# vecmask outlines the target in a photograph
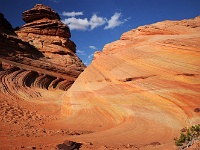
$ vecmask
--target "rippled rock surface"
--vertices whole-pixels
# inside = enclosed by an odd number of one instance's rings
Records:
[[[108,146],[111,142],[117,145],[125,145],[129,144],[128,147],[137,149],[133,146],[141,144],[140,149],[175,149],[173,138],[179,135],[180,129],[187,126],[200,123],[200,115],[197,109],[200,105],[200,16],[193,19],[177,21],[164,21],[149,25],[139,27],[123,34],[119,40],[105,45],[102,52],[95,52],[93,61],[79,77],[72,86],[63,99],[66,103],[63,107],[63,115],[71,116],[68,123],[78,128],[80,127],[91,128],[103,131],[91,136],[75,138],[78,140],[87,140],[87,141],[103,143]],[[154,144],[158,146],[150,146]]]

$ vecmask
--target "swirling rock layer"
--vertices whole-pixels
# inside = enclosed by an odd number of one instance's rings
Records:
[[[118,41],[105,45],[103,52],[96,52],[92,63],[78,78],[63,98],[64,104],[62,113],[68,117],[67,124],[71,125],[75,128],[93,129],[100,132],[89,135],[80,136],[72,139],[79,141],[89,141],[93,143],[99,143],[107,145],[128,145],[127,147],[134,149],[135,145],[139,145],[140,149],[176,149],[174,145],[173,138],[179,136],[180,129],[184,127],[200,123],[200,114],[195,111],[200,105],[200,25],[200,16],[194,19],[178,21],[165,21],[150,25],[140,27],[124,33]],[[152,143],[157,143],[155,148]]]
[[[0,56],[0,117],[0,138],[1,140],[0,149],[53,149],[61,147],[73,146],[72,142],[62,142],[68,140],[77,142],[81,149],[148,149],[153,150],[176,149],[173,139],[179,135],[180,129],[191,125],[200,123],[200,116],[199,111],[200,107],[200,44],[200,16],[190,20],[174,21],[165,21],[150,25],[140,27],[124,33],[118,41],[105,45],[103,52],[95,52],[92,64],[81,73],[85,67],[75,54],[73,48],[70,48],[69,33],[66,37],[60,34],[59,30],[54,28],[59,28],[59,17],[51,18],[48,14],[41,18],[33,17],[42,12],[47,12],[56,16],[55,12],[49,8],[42,5],[36,5],[32,11],[25,11],[24,16],[27,23],[15,33],[7,27],[0,35],[1,45]],[[52,18],[57,23],[57,25],[51,22]],[[199,148],[197,142],[195,147]],[[47,34],[48,31],[53,34]],[[69,44],[65,44],[68,40]]]

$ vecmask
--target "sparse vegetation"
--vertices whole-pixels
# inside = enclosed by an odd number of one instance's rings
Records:
[[[192,126],[191,127],[185,130],[182,130],[180,134],[180,137],[178,138],[174,138],[175,144],[177,146],[181,146],[185,145],[187,147],[191,146],[194,142],[194,140],[198,140],[197,139],[200,135],[200,124]]]

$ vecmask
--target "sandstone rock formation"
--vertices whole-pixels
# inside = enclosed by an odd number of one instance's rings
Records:
[[[84,70],[85,67],[80,60],[75,54],[75,45],[70,40],[70,33],[68,28],[60,22],[59,15],[51,9],[43,5],[36,5],[34,8],[23,13],[23,19],[27,23],[18,30],[14,32],[10,25],[1,14],[0,17],[0,65],[0,142],[1,140],[0,149],[51,149],[70,148],[74,147],[82,149],[137,149],[144,150],[148,149],[153,150],[176,149],[173,139],[179,135],[181,129],[185,127],[200,123],[200,115],[199,111],[200,101],[200,54],[200,16],[193,19],[178,21],[165,21],[140,27],[124,33],[118,41],[105,45],[102,52],[95,52],[92,64]],[[198,142],[193,145],[199,148]]]
[[[41,19],[46,18],[50,19],[51,20],[60,20],[60,15],[59,17],[58,13],[53,10],[48,6],[45,6],[41,4],[36,4],[34,8],[31,9],[24,12],[23,13],[23,20],[28,23],[29,22],[30,22]]]
[[[40,4],[37,4],[34,8],[23,13],[23,19],[28,23],[15,32],[9,22],[4,18],[3,14],[0,14],[0,32],[1,30],[0,39],[0,69],[1,82],[0,90],[12,97],[24,98],[37,97],[40,95],[37,91],[31,89],[31,87],[38,87],[44,89],[56,89],[67,90],[73,83],[80,73],[84,70],[85,66],[80,59],[76,56],[75,51],[75,44],[69,39],[71,35],[68,27],[60,22],[58,14],[48,7]]]
[[[31,9],[24,12],[23,13],[23,20],[27,23],[18,30],[16,31],[17,35],[24,41],[28,42],[33,45],[47,57],[50,58],[51,63],[56,63],[65,67],[72,66],[76,65],[76,67],[84,67],[79,58],[74,54],[76,51],[76,45],[69,39],[71,36],[70,32],[68,27],[60,21],[60,18],[58,14],[50,8],[41,4],[36,4],[34,8]]]
[[[76,129],[92,129],[100,132],[73,138],[72,139],[78,141],[89,141],[96,144],[115,145],[125,145],[130,144],[147,146],[139,149],[175,149],[173,138],[179,136],[180,129],[187,126],[200,123],[200,114],[194,111],[200,104],[200,24],[200,16],[193,19],[178,21],[165,21],[140,27],[124,33],[118,41],[105,45],[103,51],[95,53],[93,62],[79,77],[63,98],[65,104],[63,107],[63,114],[69,119],[65,124],[72,125]],[[148,146],[149,143],[161,143],[155,147]]]

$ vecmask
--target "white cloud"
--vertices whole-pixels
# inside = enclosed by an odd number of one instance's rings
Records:
[[[124,23],[127,19],[126,19],[123,21],[120,20],[121,14],[122,13],[118,13],[116,12],[111,18],[111,19],[107,21],[108,23],[107,27],[106,25],[104,29],[112,29]]]
[[[88,56],[88,59],[92,59],[94,55],[95,54],[92,54]]]
[[[61,21],[65,24],[67,24],[71,31],[72,30],[76,30],[74,29],[79,30],[83,30],[83,31],[88,29],[88,28],[90,24],[87,18],[83,19],[78,18],[78,19],[73,17],[72,18],[68,18]]]
[[[73,12],[75,11],[71,12],[64,12],[66,11],[62,12],[62,14],[60,15],[64,16],[73,17],[83,15],[83,12]]]
[[[82,31],[88,30],[92,30],[97,27],[100,26],[101,26],[106,23],[106,19],[102,17],[98,17],[95,13],[90,19],[89,21],[87,18],[82,19],[80,18],[74,18],[76,17],[69,18],[62,20],[62,22],[68,25],[71,31],[72,30],[76,30],[74,29],[80,30],[84,30]]]
[[[76,50],[77,54],[82,55],[86,55],[85,52],[85,51],[80,50]]]
[[[95,13],[90,19],[90,23],[91,29],[92,30],[97,27],[102,25],[106,23],[106,19],[102,17],[98,17]]]
[[[88,30],[90,31],[94,29],[107,23],[107,25],[103,28],[106,29],[112,29],[118,26],[119,26],[131,18],[128,18],[120,21],[121,13],[116,12],[109,20],[106,18],[97,16],[97,14],[93,14],[90,19],[88,18],[83,18],[85,19],[79,18],[75,18],[75,16],[82,15],[83,15],[83,12],[63,12],[62,15],[64,16],[68,16],[71,18],[67,18],[61,21],[64,23],[71,29],[69,30],[81,30],[83,31]]]
[[[96,50],[97,48],[94,46],[89,46],[90,49]]]

